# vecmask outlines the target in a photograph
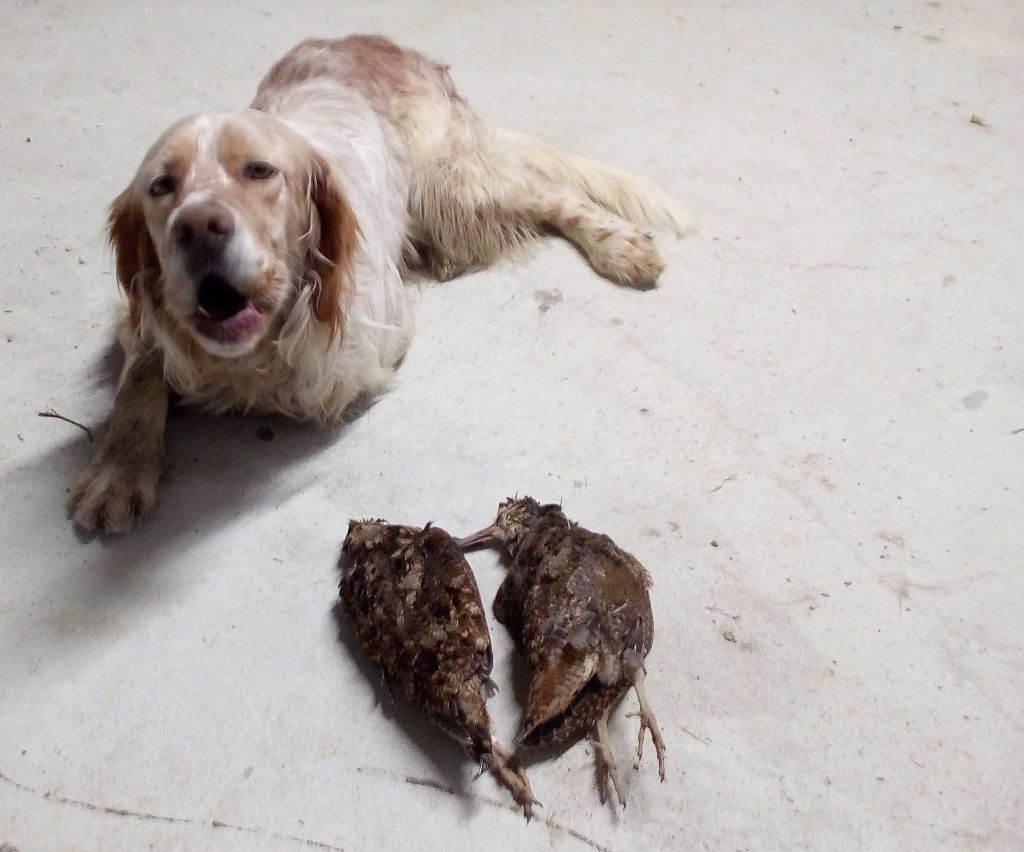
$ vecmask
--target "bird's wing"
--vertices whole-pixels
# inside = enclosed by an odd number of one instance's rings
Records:
[[[530,686],[525,717],[519,735],[519,741],[526,739],[534,729],[567,711],[574,700],[594,675],[599,658],[595,652],[579,653],[570,648],[566,648],[560,653],[554,654],[546,666],[535,673]]]

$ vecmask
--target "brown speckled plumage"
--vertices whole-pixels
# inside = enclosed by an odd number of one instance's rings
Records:
[[[494,616],[507,627],[528,658],[533,674],[518,743],[528,747],[567,743],[584,734],[591,734],[597,748],[599,781],[604,802],[609,776],[623,806],[626,802],[608,742],[607,720],[610,710],[632,685],[639,700],[641,725],[637,756],[641,756],[645,730],[650,730],[659,761],[659,774],[664,781],[664,742],[644,691],[644,660],[654,641],[654,624],[649,592],[651,578],[643,566],[606,536],[588,530],[569,520],[558,505],[542,505],[530,497],[507,500],[499,506],[495,524],[459,542],[466,548],[493,538],[504,544],[513,563],[494,601]]]
[[[353,621],[358,639],[367,656],[384,670],[385,676],[433,721],[461,744],[465,752],[492,772],[512,793],[528,817],[535,802],[525,773],[492,736],[484,698],[493,691],[491,642],[482,603],[474,576],[457,543],[444,530],[430,525],[423,529],[371,521],[351,521],[343,547],[339,592],[341,605]]]

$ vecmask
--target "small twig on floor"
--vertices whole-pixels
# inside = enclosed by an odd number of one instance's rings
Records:
[[[90,442],[94,441],[91,429],[83,424],[67,417],[50,408],[49,410],[42,412],[38,412],[38,416],[46,418],[52,418],[61,420],[78,427],[85,432]]]
[[[1021,427],[1016,429],[1012,430],[1010,434],[1013,435],[1018,434],[1024,432],[1024,427]]]
[[[740,620],[740,614],[732,614],[725,611],[715,606],[706,606],[705,609],[712,612],[719,614],[728,618],[732,620],[736,621]]]
[[[685,727],[681,727],[681,730],[688,735],[699,742],[705,745],[710,745],[711,743],[710,738],[705,737],[693,732]]]

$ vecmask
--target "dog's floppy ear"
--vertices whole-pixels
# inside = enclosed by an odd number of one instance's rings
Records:
[[[117,280],[129,299],[131,326],[137,331],[141,322],[143,303],[143,289],[159,276],[159,264],[155,248],[149,235],[141,205],[136,198],[132,187],[128,187],[114,199],[109,208],[108,227],[108,238],[115,255]]]
[[[313,312],[316,318],[328,326],[332,338],[341,330],[346,290],[350,287],[353,273],[353,263],[359,232],[357,220],[327,162],[315,154],[310,174],[309,197],[311,205],[307,270],[307,278],[315,288]]]

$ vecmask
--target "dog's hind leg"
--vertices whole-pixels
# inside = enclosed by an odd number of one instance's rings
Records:
[[[527,169],[511,167],[500,160],[485,160],[475,151],[460,161],[434,161],[428,175],[418,179],[417,206],[413,209],[421,260],[439,280],[448,280],[473,267],[485,266],[540,232],[554,230],[576,245],[599,274],[619,283],[642,288],[653,286],[665,265],[651,235],[622,220],[574,188],[551,183]]]
[[[414,150],[414,162],[409,204],[413,229],[412,242],[416,245],[421,261],[439,280],[448,280],[473,267],[487,266],[539,233],[543,226],[524,200],[536,197],[535,179],[499,146],[493,145],[493,132],[481,124],[468,112],[457,113],[442,143]]]
[[[652,236],[609,212],[578,191],[567,188],[554,188],[539,193],[531,202],[531,214],[545,225],[556,230],[580,249],[596,272],[615,282],[638,288],[653,287],[665,265]]]
[[[667,194],[630,174],[554,148],[523,134],[489,128],[453,91],[445,105],[444,120],[436,123],[421,120],[408,126],[412,171],[409,205],[413,229],[411,240],[420,250],[420,257],[439,279],[449,279],[472,267],[490,265],[503,253],[547,230],[555,230],[579,247],[599,275],[635,287],[652,287],[665,265],[645,227],[662,227],[682,236],[693,228],[689,216]]]

